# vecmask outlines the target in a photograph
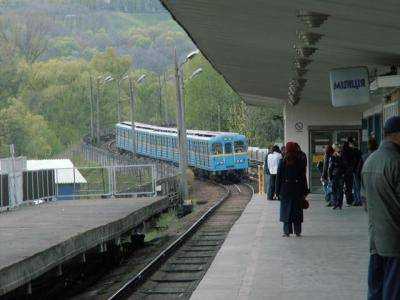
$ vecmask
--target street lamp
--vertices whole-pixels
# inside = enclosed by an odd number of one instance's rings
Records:
[[[134,82],[133,82],[131,76],[127,75],[121,79],[124,80],[128,80],[129,86],[130,103],[131,107],[131,124],[132,144],[132,158],[134,158],[136,154],[136,149],[135,122],[135,117],[134,119],[135,113],[135,98],[134,83],[137,85],[141,83],[145,80],[146,76],[147,75],[143,74]]]
[[[105,77],[103,76],[99,76],[97,77],[96,86],[97,91],[96,100],[96,142],[97,144],[100,140],[100,118],[99,114],[100,108],[100,86],[101,86],[113,80],[114,79],[110,76]]]
[[[89,80],[90,98],[90,140],[93,144],[94,138],[94,110],[93,105],[94,101],[93,96],[93,81],[92,76],[89,72]]]
[[[117,85],[117,119],[118,123],[121,122],[121,81],[124,80],[124,75],[121,76],[116,78],[113,78],[111,77],[110,81],[115,80],[115,81]]]
[[[193,51],[187,55],[185,60],[180,64],[178,62],[176,47],[174,50],[175,74],[176,83],[177,99],[177,110],[178,114],[177,118],[178,128],[179,152],[179,167],[181,175],[181,186],[182,196],[185,205],[191,206],[191,202],[188,198],[188,185],[187,181],[186,172],[188,165],[188,158],[186,129],[185,118],[184,94],[183,69],[184,64],[193,58],[200,53],[198,50]],[[195,77],[202,72],[202,68],[198,68],[189,78],[189,80]]]

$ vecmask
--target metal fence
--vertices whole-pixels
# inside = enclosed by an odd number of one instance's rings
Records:
[[[72,168],[64,168],[44,170],[26,171],[16,174],[11,173],[7,174],[0,174],[0,211],[30,203],[38,204],[46,201],[59,200],[68,200],[98,198],[152,196],[157,195],[155,170],[154,165],[127,165],[125,166],[115,166]],[[20,181],[20,184],[14,184]]]
[[[134,159],[122,155],[116,154],[106,150],[89,144],[83,143],[72,148],[66,152],[58,156],[58,158],[68,158],[74,161],[79,157],[88,162],[92,162],[92,165],[109,166],[134,165],[144,165],[151,164],[155,166],[155,175],[157,180],[165,178],[172,177],[178,174],[178,169],[176,166],[166,162],[149,158],[141,157]]]
[[[57,189],[56,194],[56,198],[60,200],[73,199],[109,197],[118,197],[155,196],[156,192],[155,169],[153,165],[127,165],[125,166],[115,166],[93,167],[59,169],[55,170],[56,184]]]
[[[10,205],[9,188],[9,184],[8,175],[6,174],[0,174],[0,208],[7,207]]]

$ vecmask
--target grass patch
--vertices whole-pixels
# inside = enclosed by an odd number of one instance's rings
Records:
[[[177,224],[178,223],[178,219],[174,211],[168,211],[170,212],[163,213],[159,218],[157,221],[156,226],[146,233],[145,238],[145,242],[149,242],[155,239],[157,239],[161,237],[165,231],[173,225]]]

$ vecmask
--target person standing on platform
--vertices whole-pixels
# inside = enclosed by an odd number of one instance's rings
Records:
[[[309,190],[307,180],[307,163],[308,163],[307,159],[307,155],[302,150],[299,144],[297,143],[295,143],[297,153],[299,157],[299,158],[303,164],[304,172],[304,178],[303,182],[305,183],[305,188],[308,195],[310,191]]]
[[[288,237],[293,233],[301,237],[303,217],[303,210],[301,204],[302,200],[307,196],[307,183],[305,179],[305,175],[306,171],[304,162],[301,153],[299,153],[298,148],[295,143],[289,141],[286,145],[286,150],[284,158],[280,161],[277,174],[276,187],[277,192],[280,202],[280,221],[283,222],[283,237]]]
[[[360,179],[360,188],[361,186],[361,181],[362,175],[361,177],[362,169],[364,164],[367,160],[370,155],[377,150],[379,146],[375,138],[376,137],[371,137],[368,142],[368,147],[367,145],[368,151],[368,152],[362,155],[362,159],[361,159],[357,168],[357,172]],[[362,203],[366,209],[366,201],[365,196],[364,196],[360,193]]]
[[[341,153],[340,147],[337,145],[333,145],[334,152],[330,159],[328,172],[329,180],[332,184],[333,202],[333,209],[338,209],[336,208],[342,209],[343,203],[343,196],[344,178],[346,170]]]
[[[266,191],[268,195],[269,188],[270,174],[270,172],[268,166],[268,157],[272,152],[272,147],[268,147],[267,151],[267,155],[266,155],[264,164],[265,182],[265,187],[264,191]]]
[[[345,141],[343,145],[341,153],[342,160],[345,168],[344,179],[344,190],[346,198],[346,202],[348,206],[351,206],[354,201],[353,192],[354,174],[353,176],[354,170],[354,154],[350,146],[349,142]]]
[[[285,145],[284,147],[283,145],[280,149],[280,152],[282,156],[284,156],[286,151]]]
[[[369,226],[370,248],[370,260],[368,276],[368,299],[373,300],[400,299],[400,117],[395,116],[388,119],[385,123],[384,127],[385,139],[374,153],[371,154],[364,164],[362,171],[362,193],[366,198],[368,208]]]
[[[349,137],[351,138],[348,138],[348,142],[350,147],[350,152],[352,156],[351,164],[353,177],[353,201],[352,205],[355,206],[362,206],[361,192],[361,181],[360,172],[358,171],[358,167],[360,164],[362,160],[362,154],[360,150],[355,146],[353,138]]]
[[[269,170],[269,178],[270,176],[268,191],[267,195],[269,200],[275,200],[276,198],[276,193],[275,189],[276,183],[276,178],[279,161],[283,158],[281,154],[278,146],[274,145],[272,149],[272,151],[270,155],[268,155],[267,162],[267,166]]]
[[[321,177],[321,181],[323,186],[325,198],[328,207],[334,206],[333,205],[332,183],[329,180],[328,170],[329,168],[329,163],[332,156],[334,152],[334,150],[331,145],[327,145],[325,149],[322,172]]]

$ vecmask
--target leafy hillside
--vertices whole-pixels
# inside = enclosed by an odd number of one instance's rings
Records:
[[[123,120],[129,118],[129,91],[127,81],[122,79],[127,73],[132,79],[146,73],[146,82],[136,87],[137,97],[137,108],[135,116],[138,121],[159,124],[175,124],[175,86],[172,67],[174,47],[181,58],[195,47],[193,43],[156,0],[0,0],[0,118],[0,155],[8,156],[8,145],[14,142],[18,154],[33,157],[44,157],[54,155],[82,138],[90,129],[91,111],[97,116],[96,101],[99,100],[99,127],[111,127],[117,120],[117,107],[120,102]],[[280,115],[280,108],[267,107],[260,109],[246,107],[238,96],[229,87],[204,58],[199,57],[185,67],[187,77],[199,66],[204,72],[195,79],[187,82],[185,91],[188,128],[243,131],[256,144],[266,144],[281,138],[283,125],[272,116]],[[115,79],[106,83],[103,79],[110,76]]]

